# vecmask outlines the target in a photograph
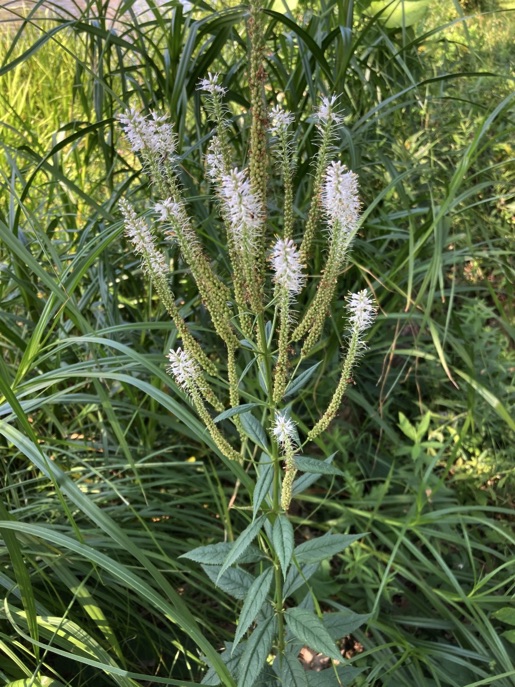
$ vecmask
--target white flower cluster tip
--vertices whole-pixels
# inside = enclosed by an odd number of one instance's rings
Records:
[[[359,221],[360,203],[358,193],[358,176],[347,169],[342,163],[333,161],[329,165],[325,175],[322,192],[322,204],[331,225],[338,225],[345,233],[349,234],[355,230]]]
[[[239,171],[235,168],[230,173],[221,177],[220,194],[222,198],[238,248],[242,250],[254,247],[256,239],[262,228],[262,214],[261,205],[256,195],[252,192],[249,178],[245,170]]]
[[[302,267],[300,253],[291,239],[285,239],[279,238],[274,246],[271,256],[271,260],[274,273],[274,278],[275,282],[292,294],[299,294],[303,287],[305,282],[305,277],[302,272]]]
[[[180,348],[175,350],[171,348],[167,356],[170,364],[167,370],[174,378],[178,385],[189,392],[192,383],[193,385],[198,381],[200,372],[197,364],[193,357],[186,351]]]
[[[174,154],[176,146],[175,137],[172,127],[167,116],[152,112],[146,117],[134,109],[130,109],[127,114],[121,114],[117,117],[134,152],[146,152],[161,158],[170,158]]]
[[[217,135],[210,140],[205,158],[207,175],[214,181],[219,181],[223,175],[224,169],[224,163],[222,149],[220,140]]]
[[[338,113],[336,108],[337,100],[337,96],[332,96],[330,97],[323,97],[320,104],[315,112],[315,117],[318,124],[323,126],[331,124],[336,125],[342,123],[342,117]]]
[[[283,446],[292,442],[296,441],[297,435],[295,424],[286,413],[276,412],[275,421],[272,432],[275,437],[278,444]]]
[[[125,233],[133,245],[136,253],[142,256],[144,269],[158,277],[162,277],[167,278],[169,270],[164,257],[157,249],[155,245],[155,240],[144,219],[138,217],[130,204],[122,198],[120,204],[125,222]]]
[[[208,77],[200,80],[198,84],[198,90],[203,90],[208,92],[212,95],[217,94],[221,96],[225,95],[227,89],[220,84],[220,76],[218,73],[212,74],[214,73],[209,72]]]
[[[275,105],[272,109],[269,114],[270,123],[269,130],[271,134],[276,135],[286,132],[289,126],[294,122],[294,118],[293,114],[284,109],[279,105]]]
[[[354,331],[360,333],[372,325],[376,315],[377,309],[373,300],[368,294],[367,288],[357,293],[350,293],[347,299],[347,310],[349,314],[349,318],[350,328]]]

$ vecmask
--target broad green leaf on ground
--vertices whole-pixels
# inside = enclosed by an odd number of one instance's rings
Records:
[[[256,618],[265,602],[270,589],[273,577],[273,568],[271,567],[254,580],[249,590],[240,614],[234,640],[233,651]]]
[[[511,625],[515,625],[515,608],[507,606],[508,607],[503,607],[496,611],[493,615],[493,617],[507,624]]]
[[[233,597],[240,600],[245,599],[251,586],[255,579],[249,572],[237,567],[231,567],[227,569],[223,575],[219,577],[221,566],[202,565],[202,568],[212,582],[221,590]]]
[[[332,475],[343,476],[343,472],[329,463],[319,459],[302,456],[295,456],[295,464],[298,470],[306,473],[310,473],[318,475]]]
[[[272,647],[277,630],[277,622],[275,614],[259,623],[253,632],[247,643],[239,664],[238,687],[252,687],[258,678],[264,666]]]
[[[295,548],[294,553],[295,557],[299,563],[312,563],[332,557],[346,548],[351,544],[364,536],[364,534],[350,535],[336,534],[328,533],[320,537],[315,538],[301,544]]]
[[[264,515],[249,524],[236,540],[231,548],[231,549],[220,570],[219,577],[221,577],[227,568],[232,565],[241,558],[258,534],[266,518]]]
[[[277,517],[273,526],[272,539],[273,545],[279,559],[284,578],[286,578],[287,571],[291,561],[294,548],[294,534],[293,527],[289,519],[285,516],[281,514]]]
[[[198,547],[179,556],[179,558],[185,558],[201,564],[212,565],[218,565],[222,566],[234,547],[234,543],[228,542],[220,542],[215,544]],[[244,555],[240,556],[240,562],[243,563],[255,562],[261,558],[261,554],[257,548],[253,547],[248,547]]]
[[[285,611],[286,624],[291,633],[300,641],[311,649],[337,661],[341,661],[342,657],[336,645],[320,619],[315,614],[303,609],[296,608],[292,608]]]

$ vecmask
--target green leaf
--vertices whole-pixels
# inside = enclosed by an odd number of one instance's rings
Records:
[[[239,667],[238,687],[252,687],[257,680],[271,650],[277,630],[276,626],[277,624],[276,616],[272,615],[261,622],[255,629],[247,643]]]
[[[263,428],[257,419],[250,413],[247,412],[240,415],[241,422],[243,429],[252,441],[266,452],[268,452],[268,443],[266,434]]]
[[[228,542],[220,542],[215,544],[198,547],[190,551],[179,556],[179,558],[185,558],[201,564],[222,566],[223,564],[234,547],[234,543]],[[240,558],[241,563],[255,562],[261,558],[261,554],[258,549],[252,547],[246,551],[245,556]]]
[[[326,669],[319,672],[313,671],[308,671],[308,681],[309,687],[341,687],[342,684],[346,687],[351,687],[354,680],[366,669],[362,668],[355,668],[352,666],[343,666],[339,666]]]
[[[242,600],[246,598],[252,584],[255,580],[254,576],[242,569],[237,567],[231,567],[227,569],[223,575],[219,578],[221,566],[215,565],[202,565],[202,568],[210,579],[217,587],[234,598]]]
[[[295,464],[298,470],[306,473],[310,473],[320,475],[324,474],[329,475],[334,475],[343,476],[343,472],[330,464],[318,459],[302,456],[294,456]]]
[[[22,679],[7,683],[5,687],[64,687],[63,683],[50,677],[41,677],[37,678],[30,678]]]
[[[515,608],[511,607],[504,607],[494,612],[493,617],[502,622],[511,625],[515,625]]]
[[[255,407],[261,405],[257,403],[247,403],[241,405],[230,408],[224,411],[214,418],[214,422],[217,423],[230,417],[244,413]]]
[[[313,474],[308,473],[301,476],[294,481],[292,491],[294,496],[298,495],[307,489],[313,484],[320,478],[321,473]],[[333,453],[320,463],[330,465],[334,459],[337,453]]]
[[[280,671],[281,685],[283,687],[307,687],[309,685],[306,672],[298,659],[296,655],[286,652],[283,657]]]
[[[273,527],[272,536],[272,540],[274,548],[278,556],[284,578],[286,578],[287,571],[290,564],[294,548],[294,534],[293,527],[289,519],[284,515],[280,514],[276,519]]]
[[[508,630],[504,632],[503,632],[501,636],[505,637],[509,642],[515,644],[515,630]]]
[[[399,419],[398,427],[402,430],[403,434],[416,443],[418,439],[417,434],[416,428],[411,424],[407,417],[403,413],[399,411],[398,415]]]
[[[328,533],[324,535],[308,541],[301,544],[295,548],[294,555],[299,563],[312,563],[330,558],[345,549],[351,544],[364,536],[364,534],[350,535],[336,534]]]
[[[333,640],[338,640],[353,632],[370,619],[371,614],[357,614],[349,609],[345,611],[323,614],[322,622]]]
[[[287,627],[296,638],[311,649],[337,661],[342,661],[342,656],[322,622],[315,614],[303,609],[297,608],[286,609],[285,615]]]
[[[269,493],[273,482],[273,465],[270,458],[267,454],[263,453],[258,468],[259,475],[253,493],[253,517],[255,518],[260,507],[263,501]]]
[[[242,642],[233,652],[233,646],[229,641],[225,646],[225,650],[219,655],[233,677],[238,676],[238,669],[240,660],[246,646],[246,642]],[[214,686],[219,685],[221,681],[214,668],[211,665],[201,681],[202,685]]]
[[[315,574],[319,567],[318,562],[313,564],[309,564],[299,569],[294,565],[290,567],[284,584],[283,593],[284,599],[291,595],[300,588]]]
[[[322,363],[319,361],[310,367],[295,378],[288,386],[285,392],[284,397],[292,395],[299,391],[301,388],[305,386],[320,364]]]
[[[253,623],[265,602],[270,589],[273,577],[273,568],[271,567],[254,580],[250,589],[244,603],[239,617],[238,626],[235,634],[234,641],[233,650],[238,644],[252,623]]]
[[[232,546],[230,551],[221,568],[218,579],[220,579],[224,572],[232,565],[241,558],[259,532],[266,518],[267,517],[263,515],[251,523],[239,536]]]

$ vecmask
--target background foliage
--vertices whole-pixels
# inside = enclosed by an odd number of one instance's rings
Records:
[[[192,13],[173,3],[139,15],[128,2],[114,29],[95,3],[79,19],[15,25],[0,35],[0,111],[2,150],[0,212],[0,271],[2,538],[0,579],[4,600],[0,614],[0,676],[8,685],[145,685],[198,683],[203,669],[198,646],[218,648],[232,631],[233,601],[206,585],[199,567],[177,557],[187,549],[238,532],[247,520],[229,474],[164,369],[163,356],[176,336],[122,237],[117,202],[125,194],[143,211],[150,198],[146,179],[120,139],[113,117],[127,105],[173,113],[182,148],[183,182],[192,191],[192,211],[216,244],[216,226],[205,213],[205,188],[194,184],[210,123],[201,106],[195,84],[210,70],[225,74],[235,146],[247,150],[246,7],[198,3]],[[299,2],[289,11],[275,3],[268,12],[268,100],[284,102],[298,117],[309,113],[321,94],[338,93],[345,118],[338,144],[342,159],[359,174],[366,219],[342,285],[342,293],[369,285],[380,303],[380,316],[371,336],[369,352],[338,420],[317,444],[320,455],[334,453],[346,480],[317,484],[297,501],[294,517],[299,543],[316,530],[369,532],[310,581],[328,609],[346,605],[372,618],[364,631],[347,636],[341,650],[355,668],[364,668],[352,685],[509,686],[513,680],[515,618],[509,604],[514,582],[512,558],[513,432],[509,393],[513,386],[511,238],[514,230],[513,99],[514,21],[507,3],[437,3],[411,2],[397,21],[385,3]],[[324,408],[327,382],[337,370],[342,300],[324,339],[325,363],[317,370],[312,403]],[[303,153],[297,176],[296,210],[302,217],[310,198],[309,162],[317,145],[310,122],[299,129]],[[202,312],[179,260],[172,279],[184,298],[182,306],[203,330]]]

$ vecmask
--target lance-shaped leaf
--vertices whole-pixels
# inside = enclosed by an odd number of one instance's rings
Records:
[[[219,575],[221,566],[217,566],[203,565],[202,567],[212,582],[220,589],[234,598],[242,600],[246,598],[250,588],[255,579],[249,572],[237,567],[229,567],[219,579]]]
[[[248,403],[230,408],[222,412],[214,418],[214,422],[217,423],[221,421],[229,418],[247,412],[253,408],[259,405],[258,403]]]
[[[232,651],[233,647],[232,643],[227,643],[224,651],[220,655],[221,659],[224,661],[232,676],[236,678],[238,674],[239,663],[245,649],[246,642],[243,642],[234,652]],[[202,685],[214,686],[219,685],[221,681],[213,667],[210,667],[201,681]]]
[[[281,687],[309,687],[307,674],[297,657],[297,656],[287,651],[282,658],[281,666],[276,668],[281,679]],[[279,662],[277,658],[274,664],[274,669]]]
[[[296,560],[300,563],[313,563],[327,559],[340,552],[346,548],[355,541],[363,537],[364,534],[351,535],[335,534],[328,533],[324,535],[308,541],[301,544],[295,548],[294,553]]]
[[[343,611],[324,614],[322,619],[323,623],[333,640],[338,640],[353,632],[366,622],[371,618],[371,614],[358,614],[349,609]]]
[[[293,527],[289,519],[281,513],[276,519],[273,526],[272,537],[273,545],[279,559],[284,578],[286,578],[287,570],[290,564],[294,548],[294,534]]]
[[[219,579],[228,568],[241,558],[253,541],[259,532],[267,516],[262,515],[257,519],[250,523],[248,527],[243,531],[233,545],[221,568],[218,578]]]
[[[269,493],[273,482],[273,467],[271,459],[268,455],[263,453],[262,458],[259,464],[259,475],[253,493],[253,517],[255,518],[262,502]],[[263,455],[266,458],[263,460]]]
[[[268,442],[266,434],[260,422],[249,412],[245,412],[240,415],[241,424],[244,431],[255,444],[268,453]]]
[[[277,621],[275,615],[271,615],[260,623],[256,627],[247,643],[239,664],[238,687],[253,687],[261,672],[269,654],[277,631]]]
[[[293,395],[305,386],[320,364],[320,362],[317,362],[306,370],[299,374],[288,386],[286,390],[284,395],[285,397]]]
[[[294,482],[292,490],[293,496],[295,496],[303,492],[307,489],[319,479],[320,479],[321,473],[306,473],[297,478]],[[334,459],[337,453],[333,453],[321,462],[321,464],[330,465]]]
[[[295,465],[299,471],[320,475],[324,474],[327,475],[343,476],[343,472],[331,464],[319,459],[303,456],[295,456]]]
[[[342,656],[322,622],[315,614],[303,609],[297,608],[286,609],[285,615],[287,627],[296,638],[311,649],[337,661],[342,661]]]
[[[238,644],[252,623],[253,623],[265,602],[270,589],[273,576],[273,568],[271,567],[255,579],[248,592],[240,614],[237,628],[234,639],[233,650]]]
[[[286,598],[291,595],[300,588],[315,574],[319,567],[319,563],[312,564],[309,564],[299,569],[294,565],[291,566],[288,572],[283,589],[283,596]]]
[[[225,561],[233,549],[235,544],[228,542],[220,542],[216,544],[198,547],[178,557],[185,558],[202,564],[211,565],[222,565]],[[246,549],[244,556],[240,556],[240,562],[248,563],[257,561],[262,557],[260,551],[254,547],[250,547]]]

